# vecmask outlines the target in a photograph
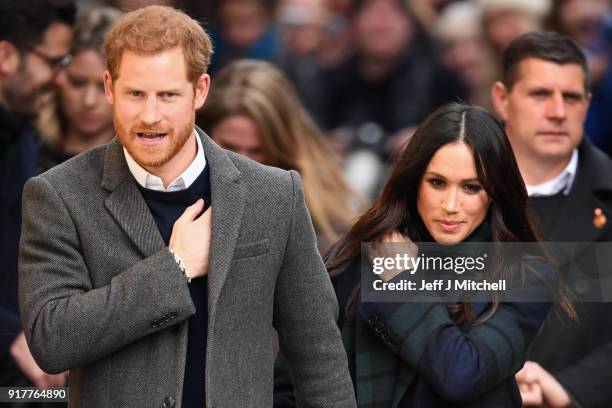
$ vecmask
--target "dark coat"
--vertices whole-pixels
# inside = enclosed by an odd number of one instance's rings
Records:
[[[551,315],[536,338],[529,352],[529,359],[537,362],[553,374],[579,404],[581,408],[612,407],[612,387],[610,386],[612,377],[612,303],[576,303],[575,307],[578,314],[578,321],[574,322],[566,318],[562,320]],[[612,160],[585,139],[579,147],[579,164],[577,174],[571,192],[565,199],[558,218],[553,226],[544,226],[546,230],[553,231],[545,239],[552,242],[608,242],[612,240]],[[588,264],[593,260],[592,253],[588,247],[577,254],[577,263],[589,271]],[[592,222],[595,208],[601,208],[609,221],[601,228],[596,228]],[[576,289],[581,282],[571,280],[568,284],[570,290]],[[561,272],[567,274],[567,269],[562,266]]]
[[[354,313],[345,317],[342,334],[356,391],[358,407],[492,407],[521,407],[522,403],[514,375],[524,364],[528,347],[548,313],[550,303],[538,302],[502,303],[496,313],[483,324],[458,326],[451,319],[444,303],[426,303],[408,302],[402,303],[369,302],[357,304]],[[334,282],[342,310],[348,295],[359,279],[360,264],[355,260]],[[552,267],[541,263],[534,265],[543,276],[553,280]],[[474,303],[477,316],[489,310],[489,303]],[[549,291],[543,286],[534,284],[533,291]]]
[[[14,365],[9,356],[9,349],[16,336],[21,330],[17,297],[17,265],[21,223],[21,198],[23,186],[28,178],[35,175],[36,167],[36,144],[34,134],[25,119],[0,107],[0,262],[0,374],[0,385],[16,385],[3,382],[12,380],[2,378],[9,370],[13,371]]]
[[[340,309],[339,321],[359,408],[416,407],[420,408],[449,407],[522,407],[522,402],[514,375],[524,364],[528,347],[545,319],[550,307],[548,302],[505,303],[485,324],[474,326],[466,324],[458,326],[450,318],[445,304],[441,302],[419,303],[415,302],[397,303],[359,303],[354,312],[346,314],[346,304],[354,289],[360,282],[360,264],[358,256],[346,269],[332,278]],[[289,370],[280,352],[275,369],[275,408],[292,408],[296,406]],[[540,282],[526,285],[534,299],[550,299],[550,293]],[[546,264],[538,263],[533,265],[551,286],[554,281],[552,268]],[[487,312],[491,304],[485,302],[473,303],[477,317]]]
[[[356,55],[340,65],[324,72],[322,76],[325,97],[319,100],[315,117],[320,120],[320,126],[327,131],[342,127],[351,131],[352,149],[362,144],[369,149],[384,150],[389,137],[404,129],[415,127],[440,105],[466,97],[466,88],[458,77],[443,66],[432,52],[428,42],[419,41],[412,44],[409,51],[399,57],[393,69],[385,76],[376,80],[368,79],[361,71],[360,55]]]

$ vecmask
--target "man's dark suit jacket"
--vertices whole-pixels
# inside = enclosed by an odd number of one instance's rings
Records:
[[[581,408],[612,407],[612,303],[575,303],[579,321],[573,322],[567,318],[561,319],[551,314],[531,347],[529,359],[537,362],[552,373],[572,395]],[[551,242],[612,242],[612,161],[585,139],[579,147],[579,166],[570,194],[566,197],[558,219],[553,226],[545,226],[547,230],[552,230],[551,236],[542,238]],[[593,223],[594,212],[595,208],[601,208],[609,221],[601,228],[596,228]],[[592,254],[588,249],[578,255],[577,259],[587,270]],[[576,282],[568,282],[569,289],[573,290]]]

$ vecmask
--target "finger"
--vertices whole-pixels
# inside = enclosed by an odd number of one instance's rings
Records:
[[[203,226],[211,223],[212,211],[212,207],[209,207],[207,210],[202,213],[200,217],[195,220],[194,223],[198,223],[201,226]]]
[[[26,375],[36,388],[48,388],[49,379],[50,375],[41,370],[41,369],[37,367],[31,369]]]
[[[53,375],[49,376],[47,383],[47,388],[52,387],[60,387],[65,385],[66,383],[66,377],[63,373],[58,375]]]
[[[387,233],[383,236],[382,242],[385,243],[401,242],[402,241],[398,241],[398,237],[399,233],[396,231],[392,231]]]
[[[406,241],[406,239],[403,234],[402,234],[397,231],[394,231],[391,236],[393,241],[391,242],[397,242],[402,243]]]
[[[536,384],[532,384],[527,386],[527,391],[521,391],[521,395],[523,402],[523,406],[541,406],[543,402],[543,397],[541,388]]]
[[[190,222],[196,219],[197,216],[201,213],[204,206],[204,200],[200,198],[192,205],[187,207],[181,216],[178,218],[176,222]]]
[[[526,373],[526,369],[524,368],[523,368],[516,373],[515,376],[516,381],[520,383],[524,383],[526,382],[525,377]]]

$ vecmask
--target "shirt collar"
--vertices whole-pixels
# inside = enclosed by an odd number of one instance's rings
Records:
[[[578,150],[574,149],[570,160],[567,166],[553,179],[537,185],[526,185],[528,196],[541,197],[551,196],[562,192],[563,195],[568,195],[570,192],[577,172],[578,162]]]
[[[172,182],[169,184],[168,188],[164,188],[161,178],[150,173],[141,166],[135,161],[124,147],[123,149],[127,164],[131,173],[139,185],[145,188],[153,190],[166,192],[182,190],[186,189],[191,186],[207,165],[201,141],[197,133],[194,128],[194,133],[197,145],[197,151],[196,156],[187,169]]]

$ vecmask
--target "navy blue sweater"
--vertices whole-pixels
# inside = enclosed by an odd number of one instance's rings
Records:
[[[207,304],[207,281],[205,276],[204,278],[193,279],[189,286],[190,294],[196,308],[196,313],[189,319],[187,352],[184,378],[182,408],[200,408],[204,406],[205,383],[205,366],[207,334],[207,319],[208,315]],[[202,172],[189,188],[179,191],[163,192],[146,189],[139,186],[141,192],[152,214],[165,243],[168,245],[174,223],[186,209],[200,198],[205,199],[205,210],[209,208],[211,199],[211,190],[208,164]]]

